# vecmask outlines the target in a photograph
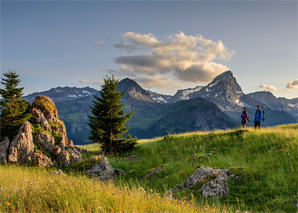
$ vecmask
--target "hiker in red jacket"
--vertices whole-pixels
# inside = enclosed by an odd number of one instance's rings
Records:
[[[243,108],[241,116],[242,120],[241,124],[242,122],[242,127],[243,129],[246,128],[247,123],[249,120],[249,116],[246,109],[247,108]]]

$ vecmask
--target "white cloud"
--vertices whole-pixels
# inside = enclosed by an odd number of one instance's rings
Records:
[[[82,79],[77,82],[85,84],[90,84],[103,85],[104,82],[102,81],[91,81],[84,79]]]
[[[93,44],[95,47],[99,47],[104,45],[106,43],[102,41],[97,41]]]
[[[140,34],[132,32],[127,32],[122,35],[122,39],[120,43],[113,46],[132,52],[133,51],[140,50],[147,51],[147,53],[137,54],[131,54],[119,56],[114,59],[116,63],[121,65],[120,73],[130,76],[147,75],[151,76],[153,75],[158,76],[161,74],[170,73],[180,80],[194,83],[203,82],[208,82],[222,72],[229,70],[229,67],[213,61],[216,60],[229,60],[236,52],[228,50],[222,41],[214,41],[206,39],[201,35],[186,35],[182,32],[165,37],[165,40],[159,40],[152,34]]]
[[[263,84],[258,87],[261,88],[267,91],[273,92],[279,90],[277,88],[272,85]]]
[[[286,91],[292,91],[298,88],[298,79],[295,80],[290,82],[289,82],[286,87]]]
[[[176,81],[175,81],[168,77],[160,75],[155,75],[157,76],[149,76],[143,77],[145,76],[135,78],[136,81],[143,87],[151,88],[153,87],[166,88],[170,89],[177,88],[185,87],[185,85]]]

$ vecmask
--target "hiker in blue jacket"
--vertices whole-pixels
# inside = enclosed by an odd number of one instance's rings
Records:
[[[261,110],[261,106],[259,105],[257,105],[257,109],[255,113],[254,126],[255,129],[258,128],[260,129],[261,128],[261,124],[264,119],[263,118],[263,111]]]

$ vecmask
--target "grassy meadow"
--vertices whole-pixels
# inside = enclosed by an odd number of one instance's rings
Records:
[[[267,128],[257,131],[249,127],[247,131],[237,130],[206,132],[197,132],[166,136],[162,138],[140,141],[135,151],[118,156],[109,156],[108,159],[114,168],[123,169],[127,175],[119,177],[116,183],[104,183],[88,178],[83,174],[98,160],[93,155],[100,152],[99,146],[95,144],[80,146],[92,152],[83,156],[83,161],[73,165],[69,168],[64,170],[67,176],[59,176],[51,174],[54,168],[46,169],[32,167],[0,165],[0,212],[130,212],[222,212],[248,211],[255,212],[293,212],[297,211],[296,205],[297,201],[297,168],[298,124],[292,124]],[[228,197],[217,199],[207,199],[202,197],[198,190],[185,190],[173,195],[177,200],[166,197],[168,189],[177,187],[182,183],[200,166],[223,169],[228,168],[235,174],[241,176],[239,180],[228,180],[229,193]],[[163,166],[163,170],[150,178],[141,178],[148,173],[159,166]],[[137,155],[140,159],[133,161],[125,159],[131,155]]]

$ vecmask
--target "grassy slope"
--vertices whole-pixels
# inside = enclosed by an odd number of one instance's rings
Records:
[[[135,162],[128,161],[123,158],[126,156],[115,157],[110,157],[109,160],[114,167],[122,169],[128,173],[123,181],[128,183],[138,181],[138,183],[148,190],[153,188],[158,192],[164,192],[178,184],[183,183],[194,171],[198,167],[203,165],[215,168],[229,168],[242,177],[239,181],[229,181],[229,185],[230,193],[228,197],[220,200],[223,204],[236,206],[240,205],[242,209],[246,209],[254,211],[275,211],[277,210],[291,212],[296,211],[297,193],[297,166],[298,124],[293,124],[268,128],[257,131],[250,129],[242,134],[240,130],[225,131],[219,131],[212,134],[202,132],[168,136],[162,139],[160,138],[153,142],[147,142],[143,140],[134,152],[126,155],[127,156],[132,154],[140,156],[139,160]],[[140,180],[139,178],[147,172],[161,165],[164,165],[164,170],[151,180]],[[194,190],[189,190],[176,195],[178,198],[195,196],[198,203],[205,201],[198,192]],[[203,160],[191,160],[189,157],[194,154],[206,158]],[[97,148],[93,145],[93,152]],[[217,201],[209,200],[211,203]],[[208,157],[208,153],[213,154]]]
[[[297,191],[297,166],[298,124],[286,125],[256,131],[252,129],[242,134],[240,130],[219,131],[212,134],[201,132],[175,135],[148,141],[142,140],[135,151],[126,155],[107,158],[113,166],[126,171],[127,176],[120,178],[120,182],[113,184],[105,184],[93,180],[82,175],[82,168],[75,165],[68,176],[58,176],[50,175],[48,170],[30,167],[0,166],[0,212],[11,210],[23,212],[63,211],[77,212],[84,211],[99,211],[110,212],[115,211],[158,212],[194,212],[204,209],[219,211],[227,210],[234,211],[238,209],[256,211],[279,211],[292,212],[296,211]],[[197,167],[202,165],[217,168],[229,168],[242,177],[239,181],[229,181],[228,185],[230,190],[229,197],[218,200],[205,199],[195,190],[184,191],[174,196],[183,201],[183,205],[165,197],[164,193],[170,188],[185,181],[188,176],[192,174]],[[157,174],[153,179],[142,180],[138,178],[160,165],[164,165],[164,170]],[[140,156],[139,160],[135,162],[128,161],[123,158],[133,154]],[[99,152],[99,147],[95,145],[88,145],[83,147],[91,150],[93,154]],[[192,154],[206,157],[203,161],[189,159]],[[87,160],[80,165],[88,165],[92,156],[83,156]],[[145,188],[146,193],[138,187]],[[191,200],[185,205],[187,199]],[[78,172],[72,171],[78,168]],[[213,153],[209,157],[208,153]],[[191,203],[196,203],[196,207]]]

